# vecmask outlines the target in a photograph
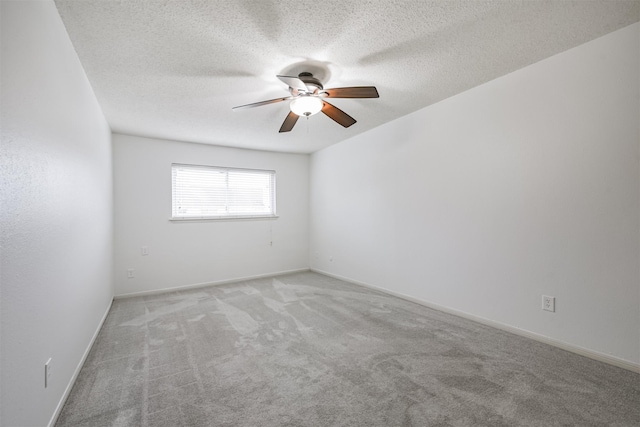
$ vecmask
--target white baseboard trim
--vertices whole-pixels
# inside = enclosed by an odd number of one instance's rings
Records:
[[[105,321],[113,303],[113,299],[112,299],[97,327],[89,343],[66,388],[47,426],[50,427],[54,427],[70,393],[92,347]]]
[[[165,293],[192,289],[226,284],[235,283],[243,281],[264,278],[282,275],[309,271],[309,268],[303,268],[299,269],[289,270],[256,275],[230,279],[225,279],[217,281],[199,283],[180,286],[147,291],[145,291],[115,295],[113,299],[120,299],[133,297],[153,295]]]
[[[563,342],[546,336],[505,324],[457,310],[436,304],[383,288],[318,269],[310,268],[311,271],[341,280],[358,285],[383,292],[396,297],[400,298],[440,311],[480,323],[498,329],[554,346],[573,353],[615,366],[634,372],[640,373],[640,365],[633,362]]]

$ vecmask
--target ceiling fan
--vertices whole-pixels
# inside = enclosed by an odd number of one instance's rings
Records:
[[[339,124],[346,128],[354,124],[356,120],[338,108],[324,100],[324,98],[376,98],[380,97],[375,86],[346,87],[329,89],[324,89],[322,83],[309,72],[302,72],[296,77],[279,75],[276,77],[289,86],[290,96],[263,101],[235,107],[233,109],[251,108],[291,100],[290,111],[279,130],[280,133],[291,131],[301,115],[307,117],[321,112]]]

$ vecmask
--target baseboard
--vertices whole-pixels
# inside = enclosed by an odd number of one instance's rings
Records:
[[[74,372],[61,398],[52,417],[47,425],[49,427],[54,427],[57,420],[77,378],[100,331],[105,321],[113,303],[113,299],[112,299],[103,316],[82,357]]]
[[[303,269],[298,269],[283,271],[251,276],[208,282],[199,283],[155,290],[146,291],[123,294],[114,296],[114,299],[130,298],[130,297],[145,296],[192,289],[226,284],[235,283],[243,281],[264,278],[282,275],[309,271],[309,268],[301,268]]]
[[[573,353],[628,370],[633,372],[640,373],[640,364],[629,361],[570,344],[536,333],[457,310],[453,309],[416,298],[381,287],[362,282],[346,277],[327,272],[319,269],[310,268],[311,271],[368,288],[376,290],[440,311],[470,320],[508,332],[554,346]]]

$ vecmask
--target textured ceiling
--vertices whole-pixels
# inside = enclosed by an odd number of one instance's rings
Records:
[[[313,152],[451,96],[640,20],[640,0],[473,1],[341,0],[159,1],[56,0],[57,8],[113,132],[229,146],[292,152]],[[287,87],[274,76],[278,74],[295,75],[302,71],[314,71],[327,88],[347,86],[376,85],[380,99],[336,99],[331,101],[358,121],[346,130],[322,114],[300,119],[291,133],[277,133],[289,110],[286,102],[233,112],[231,107],[288,95]]]

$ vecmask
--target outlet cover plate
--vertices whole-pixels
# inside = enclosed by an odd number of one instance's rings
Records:
[[[554,312],[555,312],[555,297],[543,295],[542,298],[542,309],[547,311]]]

